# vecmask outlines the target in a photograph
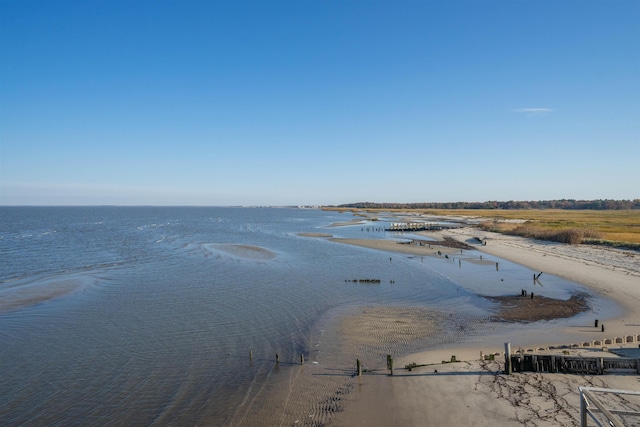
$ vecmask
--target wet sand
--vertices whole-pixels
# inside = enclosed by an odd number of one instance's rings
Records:
[[[585,311],[588,307],[585,295],[573,295],[569,300],[562,300],[550,298],[543,296],[519,296],[508,296],[484,297],[487,299],[499,303],[501,307],[499,311],[492,318],[499,321],[522,322],[534,322],[542,320],[550,320],[571,317]]]
[[[333,236],[332,234],[323,233],[313,232],[309,232],[307,233],[297,233],[298,236],[305,237],[310,237],[325,238],[329,238]]]
[[[338,238],[332,238],[328,240],[336,242],[374,249],[406,254],[425,256],[438,256],[439,251],[443,254],[460,253],[458,248],[443,246],[436,241],[420,245],[418,244],[408,244],[393,240],[373,239]]]

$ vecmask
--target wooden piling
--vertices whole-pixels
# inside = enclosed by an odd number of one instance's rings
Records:
[[[509,375],[510,374],[512,373],[511,354],[511,347],[509,342],[505,343],[504,342],[505,354],[505,374]]]
[[[499,264],[500,263],[496,262],[496,271],[499,271]]]
[[[362,374],[362,370],[361,363],[359,359],[358,358],[356,362],[357,372],[357,376],[361,376]]]
[[[279,355],[280,354],[276,353],[276,363],[279,363]]]
[[[303,365],[304,363],[304,356],[302,353],[300,356],[300,364]]]

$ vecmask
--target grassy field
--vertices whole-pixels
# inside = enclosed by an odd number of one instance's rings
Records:
[[[568,243],[597,243],[632,247],[640,249],[640,211],[636,210],[486,210],[441,210],[437,209],[425,210],[374,210],[368,209],[368,213],[397,212],[407,212],[438,216],[463,216],[487,219],[483,223],[483,227],[487,229],[508,234],[514,234],[548,240],[564,241]],[[510,222],[505,220],[518,220],[521,222]]]

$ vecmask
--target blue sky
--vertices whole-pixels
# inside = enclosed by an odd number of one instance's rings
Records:
[[[0,0],[0,204],[241,205],[336,204],[360,201],[390,202],[640,198],[640,1],[366,1],[362,0],[238,1],[153,1],[149,0],[59,1]]]

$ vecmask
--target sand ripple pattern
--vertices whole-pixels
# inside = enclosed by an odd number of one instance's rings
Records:
[[[442,332],[441,324],[445,314],[430,309],[409,307],[367,307],[359,314],[344,317],[339,324],[345,347],[352,346],[356,352],[364,357],[368,355],[378,358],[382,355],[404,353],[410,349],[417,341],[421,341],[428,337],[434,336]]]

